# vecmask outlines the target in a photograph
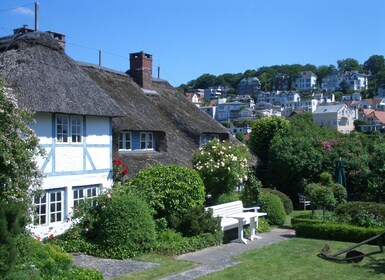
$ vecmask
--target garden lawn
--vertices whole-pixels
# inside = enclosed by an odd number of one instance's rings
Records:
[[[172,256],[164,256],[153,254],[147,254],[134,259],[138,261],[153,262],[159,263],[159,266],[153,267],[153,268],[124,275],[114,278],[114,280],[121,280],[138,279],[142,280],[149,279],[158,279],[180,272],[184,271],[189,270],[199,265],[191,262],[179,261],[175,260]]]
[[[359,263],[337,263],[319,258],[318,255],[326,242],[330,247],[330,253],[336,252],[351,245],[352,243],[319,240],[298,238],[294,238],[290,240],[278,243],[259,249],[247,252],[234,258],[240,260],[240,264],[202,278],[200,279],[256,279],[260,280],[283,279],[310,279],[314,280],[337,279],[341,280],[346,279],[385,279],[385,253],[381,253],[365,257],[363,261]],[[366,253],[380,250],[378,246],[371,246],[365,245],[356,249],[362,252]]]

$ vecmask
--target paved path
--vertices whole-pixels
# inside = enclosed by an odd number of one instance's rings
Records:
[[[188,280],[197,278],[214,272],[219,271],[231,266],[238,264],[238,262],[232,259],[233,257],[243,252],[262,247],[294,237],[295,235],[294,231],[290,229],[275,228],[270,232],[257,234],[263,238],[250,241],[246,244],[238,243],[231,243],[209,248],[199,251],[185,254],[177,257],[177,260],[189,261],[202,264],[202,266],[167,277],[162,279],[173,280],[175,279],[180,280]]]

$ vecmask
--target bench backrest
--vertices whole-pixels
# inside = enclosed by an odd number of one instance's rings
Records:
[[[209,207],[210,208],[213,210],[213,216],[215,217],[219,216],[221,217],[225,217],[229,215],[236,214],[243,212],[243,205],[242,201],[238,200],[238,201],[231,202],[213,206],[207,207],[206,206],[206,211]]]

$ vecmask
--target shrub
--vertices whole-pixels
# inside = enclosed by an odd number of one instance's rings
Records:
[[[245,182],[244,187],[241,193],[241,199],[243,203],[243,205],[249,206],[257,203],[259,194],[262,187],[262,185],[260,181],[253,174],[249,174],[248,178]]]
[[[174,228],[179,232],[183,234],[183,236],[189,237],[199,235],[205,233],[216,233],[217,231],[221,231],[220,220],[212,216],[212,210],[205,211],[205,208],[202,206],[196,206],[186,213],[181,218],[177,217],[173,217]]]
[[[234,190],[236,186],[246,180],[249,173],[248,161],[252,158],[245,145],[238,145],[229,141],[225,141],[221,142],[216,138],[204,144],[203,148],[194,153],[192,162],[195,170],[200,174],[205,186],[207,194],[211,195],[214,202],[217,200],[218,196],[224,193],[228,193]]]
[[[271,230],[271,228],[267,220],[263,217],[259,217],[258,222],[258,231],[259,233],[270,232]]]
[[[333,208],[336,204],[336,200],[333,193],[332,189],[329,187],[324,186],[318,183],[312,183],[305,186],[305,193],[310,199],[313,206],[318,206],[323,208],[324,210]]]
[[[133,257],[139,252],[148,250],[155,238],[155,224],[148,206],[144,201],[133,195],[123,194],[101,195],[96,208],[97,218],[91,228],[94,239],[102,248],[106,249],[106,255],[115,258],[122,258]]]
[[[290,198],[285,194],[284,193],[274,189],[266,188],[262,188],[261,191],[263,192],[267,192],[272,193],[278,196],[281,200],[284,206],[285,212],[287,215],[291,213],[293,210],[293,204]]]
[[[191,237],[182,237],[177,233],[165,232],[161,238],[154,243],[153,249],[154,251],[163,255],[175,255],[182,254],[199,250],[209,247],[216,246],[222,244],[223,236],[223,231],[218,231],[214,233],[207,233]]]
[[[305,219],[297,219],[293,224],[293,218],[292,223],[293,227],[296,232],[296,236],[300,237],[309,238],[338,241],[351,242],[359,243],[383,232],[383,228],[371,228],[359,227],[345,224],[337,223],[325,223],[321,221]]]
[[[268,193],[262,193],[260,194],[258,203],[261,203],[261,212],[265,212],[267,213],[267,217],[266,217],[270,225],[283,225],[285,221],[286,216],[283,204],[281,200],[277,195],[270,193],[266,192]]]
[[[72,256],[64,252],[57,246],[47,243],[43,243],[33,239],[29,236],[24,236],[20,235],[17,241],[19,258],[18,259],[15,267],[7,279],[28,279],[33,280],[48,279],[46,280],[54,279],[75,280],[88,279],[92,279],[99,280],[104,278],[101,273],[95,270],[90,270],[83,268],[79,268],[73,265]]]
[[[337,205],[339,205],[345,203],[346,203],[347,199],[347,192],[344,186],[343,186],[339,184],[333,184],[332,187],[333,194],[336,200]]]
[[[215,203],[216,205],[231,202],[236,201],[240,199],[240,194],[235,191],[231,191],[231,192],[220,194],[222,195],[219,195]]]
[[[125,191],[135,194],[147,202],[151,208],[155,211],[154,219],[165,218],[169,224],[172,215],[181,216],[189,210],[198,205],[204,205],[205,194],[203,182],[198,173],[192,169],[185,167],[174,165],[156,165],[146,169],[139,171],[135,178],[125,185]]]
[[[381,227],[385,227],[385,204],[383,204],[372,202],[348,202],[338,206],[336,210],[337,219],[341,222],[349,223],[357,226],[370,227],[375,227],[373,226]]]

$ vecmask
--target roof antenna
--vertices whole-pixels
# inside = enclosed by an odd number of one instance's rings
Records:
[[[36,0],[35,3],[35,31],[38,31],[38,6],[39,8],[38,0]]]

